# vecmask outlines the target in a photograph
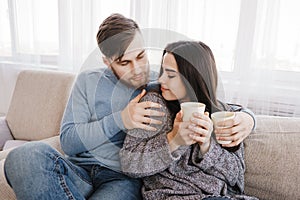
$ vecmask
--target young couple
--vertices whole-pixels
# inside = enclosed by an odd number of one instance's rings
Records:
[[[168,45],[164,51],[159,82],[161,87],[156,91],[154,84],[149,84],[149,65],[140,29],[134,21],[114,13],[102,22],[97,33],[97,41],[107,68],[85,71],[79,74],[73,88],[62,120],[60,142],[65,155],[61,154],[46,144],[39,142],[31,142],[11,151],[5,162],[5,173],[8,182],[14,190],[18,199],[142,199],[142,194],[145,199],[198,199],[233,198],[240,199],[249,197],[243,196],[244,178],[243,141],[250,133],[254,126],[254,116],[249,110],[236,106],[230,106],[217,101],[216,93],[217,81],[217,72],[212,52],[204,43],[189,41],[176,42]],[[236,112],[236,118],[225,123],[230,128],[213,130],[217,137],[234,142],[222,147],[212,137],[213,126],[209,116],[213,111],[230,109]],[[182,122],[179,104],[183,101],[198,101],[206,104],[206,114],[195,113],[190,122]],[[222,137],[225,132],[231,136]]]

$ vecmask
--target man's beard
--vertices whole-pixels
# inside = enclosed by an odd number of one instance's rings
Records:
[[[139,84],[138,85],[134,85],[131,83],[131,79],[128,79],[128,81],[123,80],[116,72],[114,68],[112,67],[110,67],[112,71],[119,81],[128,87],[136,89],[143,88],[145,88],[149,81],[150,72],[149,74],[150,69],[148,65],[147,71],[146,72],[142,72],[143,76],[145,73],[146,75],[144,79],[144,81],[143,81]],[[147,64],[149,65],[149,63]]]
[[[120,82],[121,82],[127,86],[132,88],[137,89],[141,87],[145,87],[148,83],[149,82],[149,78],[148,76],[144,76],[142,80],[137,84],[133,84],[131,79],[130,79],[127,81],[124,80],[119,78]]]

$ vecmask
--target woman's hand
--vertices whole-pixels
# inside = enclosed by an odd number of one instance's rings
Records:
[[[182,111],[178,112],[174,121],[173,127],[172,131],[167,134],[167,137],[170,148],[171,153],[172,152],[179,148],[181,146],[188,146],[197,142],[197,141],[192,138],[191,136],[193,133],[193,131],[192,130],[188,128],[191,124],[191,122],[183,122],[182,119]]]
[[[188,127],[192,132],[192,134],[188,135],[191,137],[190,138],[199,143],[200,147],[200,150],[203,156],[209,149],[210,145],[210,140],[213,129],[213,123],[211,119],[209,117],[209,113],[207,112],[203,113],[205,114],[198,113],[194,113],[192,118],[191,119],[191,123]]]
[[[173,128],[171,132],[169,132],[167,136],[170,147],[171,152],[172,152],[181,146],[188,146],[198,142],[200,146],[200,149],[203,156],[208,150],[210,146],[210,139],[213,128],[213,124],[210,118],[209,119],[209,114],[207,111],[205,114],[195,113],[189,122],[183,122],[182,119],[182,111],[178,112],[174,121]]]

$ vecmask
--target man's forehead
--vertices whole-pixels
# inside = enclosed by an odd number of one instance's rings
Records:
[[[128,53],[137,49],[143,49],[144,47],[144,41],[142,36],[140,32],[138,31],[137,31],[133,39],[126,50],[125,53],[127,52]]]
[[[114,61],[129,60],[134,58],[140,54],[145,51],[145,47],[143,38],[140,32],[137,31],[133,39],[125,51],[123,55],[116,57],[117,56],[113,56],[111,59]]]
[[[132,41],[129,45],[125,51],[123,56],[124,56],[131,54],[138,54],[146,49],[145,48],[145,47],[143,38],[140,32],[137,31]]]

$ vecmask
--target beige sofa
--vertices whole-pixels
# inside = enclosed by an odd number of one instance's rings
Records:
[[[245,160],[246,164],[245,185],[245,192],[258,197],[261,199],[296,200],[300,199],[300,122],[300,118],[293,118],[265,116],[257,116],[257,128],[245,141]]]
[[[4,160],[9,152],[14,148],[27,142],[41,140],[60,150],[59,139],[59,132],[61,119],[73,84],[75,75],[73,74],[53,71],[31,70],[24,70],[19,73],[7,115],[0,118],[0,190],[0,200],[11,199],[15,199],[15,196],[13,192],[6,182],[3,169]]]
[[[245,190],[247,194],[256,196],[262,199],[282,200],[291,199],[300,199],[299,187],[300,183],[300,118],[289,118],[265,116],[257,116],[257,129],[245,141],[245,159],[246,163],[245,186]],[[0,123],[0,126],[5,126],[6,121],[13,135],[14,139],[25,140],[41,140],[50,144],[61,151],[59,144],[58,136],[60,122],[69,93],[73,80],[73,75],[50,72],[27,71],[20,74],[16,87],[11,105],[5,121]],[[3,163],[7,153],[10,149],[0,152],[1,165],[0,178],[0,200],[15,199],[14,193],[7,184],[3,172]],[[20,82],[22,76],[27,76],[27,81]],[[29,95],[29,91],[34,93]],[[32,100],[22,100],[28,98]]]

